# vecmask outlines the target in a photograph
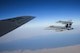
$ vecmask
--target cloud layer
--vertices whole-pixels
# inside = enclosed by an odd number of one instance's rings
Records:
[[[80,45],[74,45],[76,46],[71,46],[59,48],[54,49],[56,48],[45,49],[47,48],[44,49],[36,50],[20,50],[8,51],[1,51],[0,53],[80,53]]]

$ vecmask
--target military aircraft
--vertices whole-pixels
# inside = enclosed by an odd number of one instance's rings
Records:
[[[36,17],[34,16],[19,16],[17,17],[12,18],[1,20],[0,21],[0,37],[8,33],[9,32],[10,32],[15,29],[26,23]]]
[[[72,20],[68,20],[70,21],[59,21],[55,23],[61,23],[65,25],[66,26],[54,26],[52,25],[46,28],[47,30],[51,30],[60,31],[68,30],[72,30],[74,28],[71,27],[73,23]]]

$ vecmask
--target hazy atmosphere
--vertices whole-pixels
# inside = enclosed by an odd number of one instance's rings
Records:
[[[18,28],[14,30],[9,33],[5,34],[4,36],[0,37],[0,53],[80,53],[80,28],[79,30],[80,26],[80,1],[78,0],[0,0],[0,20],[7,19],[7,18],[11,18],[19,16],[33,16],[37,17],[27,23]],[[55,22],[61,20],[72,20],[73,22],[72,28],[73,27],[74,29],[73,30],[69,30],[68,32],[68,30],[61,32],[57,32],[53,30],[45,30],[45,28],[51,25],[59,25]]]

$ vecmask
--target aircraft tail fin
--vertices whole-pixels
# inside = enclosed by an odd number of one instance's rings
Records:
[[[71,28],[72,24],[73,23],[69,23],[64,26],[67,28]]]

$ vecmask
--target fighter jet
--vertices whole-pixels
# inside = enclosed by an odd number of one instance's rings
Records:
[[[46,28],[48,30],[52,30],[59,31],[72,30],[74,28],[71,27],[73,23],[70,19],[69,21],[59,21],[55,23],[61,23],[65,25],[63,26],[56,26],[52,25]]]
[[[1,20],[0,21],[0,37],[8,33],[17,28],[26,23],[36,17],[34,16],[19,16],[17,17],[12,18]]]

